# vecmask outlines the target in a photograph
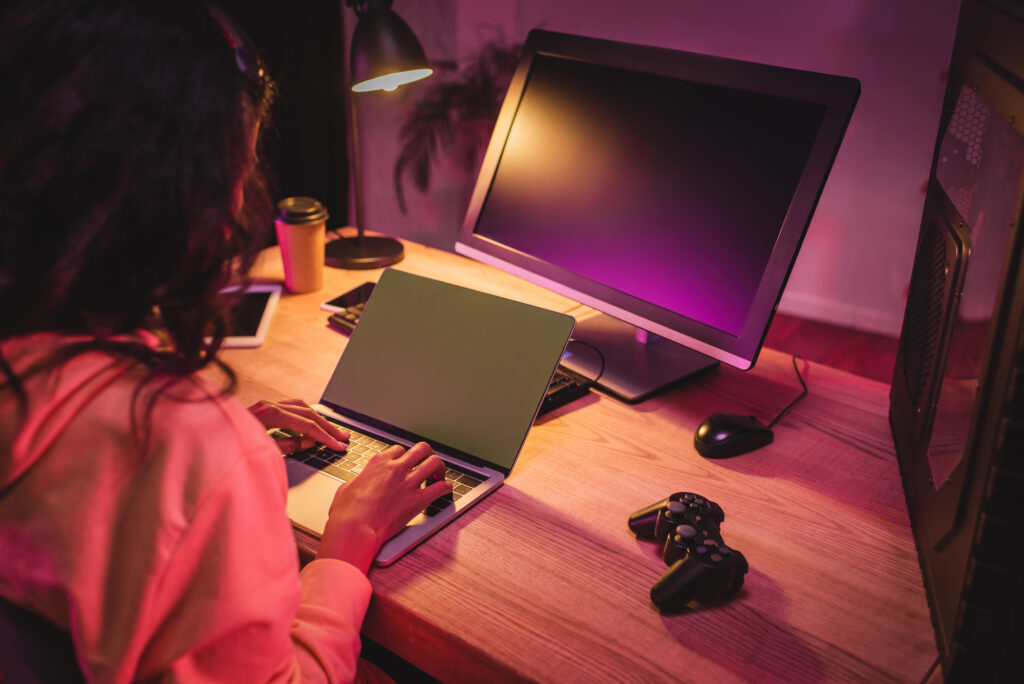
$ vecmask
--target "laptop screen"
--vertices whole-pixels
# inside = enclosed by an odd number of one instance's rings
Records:
[[[427,442],[439,450],[455,450],[507,473],[517,456],[574,327],[574,319],[570,316],[389,268],[382,275],[320,400],[337,411],[382,429]]]

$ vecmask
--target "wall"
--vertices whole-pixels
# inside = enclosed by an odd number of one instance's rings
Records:
[[[567,0],[396,0],[394,7],[422,38],[429,58],[443,66],[465,64],[486,41],[500,38],[519,43],[533,27],[704,53],[856,77],[862,83],[861,97],[780,305],[782,312],[894,336],[899,333],[949,60],[960,0],[717,0],[635,0],[622,2]],[[397,209],[391,171],[398,151],[397,134],[416,90],[412,88],[382,97],[358,98],[367,228],[449,248],[458,229],[472,174],[463,174],[445,161],[433,174],[430,193],[420,194],[406,185],[410,211],[404,214]],[[350,11],[346,16],[348,33],[354,22]]]

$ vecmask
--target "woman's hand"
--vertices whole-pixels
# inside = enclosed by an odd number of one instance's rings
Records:
[[[346,451],[349,433],[341,429],[319,414],[304,401],[297,399],[289,399],[278,402],[260,401],[248,408],[266,428],[281,428],[295,434],[293,438],[279,439],[275,441],[283,453],[288,454],[308,448],[318,442],[340,451]]]
[[[334,498],[317,556],[344,560],[367,572],[381,545],[400,530],[433,500],[452,491],[452,485],[444,480],[445,465],[426,443],[418,443],[406,450],[399,446],[393,446],[371,458],[360,475],[339,488]],[[420,486],[432,475],[441,479],[425,487]]]

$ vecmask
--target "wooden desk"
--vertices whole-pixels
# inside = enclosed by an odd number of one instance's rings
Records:
[[[770,420],[800,392],[789,357],[766,349],[752,372],[721,369],[633,407],[597,393],[541,418],[532,430],[513,472],[503,487],[390,568],[371,571],[375,594],[363,629],[366,635],[446,683],[530,679],[546,681],[921,681],[938,657],[887,420],[888,386],[812,363],[801,364],[810,392],[776,427],[773,445],[730,460],[712,461],[699,457],[691,446],[694,429],[712,411],[748,412]],[[744,553],[751,567],[742,590],[732,602],[663,618],[649,603],[648,591],[665,569],[653,545],[635,540],[625,525],[630,512],[676,491],[695,491],[719,503],[726,511],[723,539]],[[293,397],[317,401],[348,338],[327,328],[319,303],[381,273],[327,270],[322,292],[283,296],[263,348],[236,350],[223,354],[239,375],[242,402]],[[463,257],[409,244],[400,269],[566,311],[575,303]],[[280,256],[271,248],[257,267],[260,275],[281,280]]]

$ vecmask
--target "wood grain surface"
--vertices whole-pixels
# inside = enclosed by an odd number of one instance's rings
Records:
[[[697,424],[714,411],[751,413],[767,423],[801,391],[789,356],[765,349],[753,370],[744,372],[724,367],[632,406],[597,393],[538,419],[506,484],[393,566],[370,572],[375,591],[363,633],[426,672],[446,682],[539,680],[555,682],[922,681],[938,655],[887,421],[888,385],[810,362],[799,363],[810,392],[776,426],[772,445],[730,460],[701,459],[691,444]],[[677,491],[694,491],[719,503],[727,514],[721,531],[727,544],[743,552],[751,566],[742,591],[729,602],[689,608],[677,615],[661,616],[649,601],[649,589],[666,569],[652,544],[636,540],[625,526],[629,513]],[[263,348],[225,352],[223,358],[238,372],[240,401],[297,397],[316,402],[348,338],[328,328],[318,304],[381,273],[327,269],[322,292],[283,296]],[[575,314],[582,310],[576,303],[469,259],[408,243],[406,258],[396,268]],[[261,279],[282,281],[279,253],[271,247],[256,268]]]

